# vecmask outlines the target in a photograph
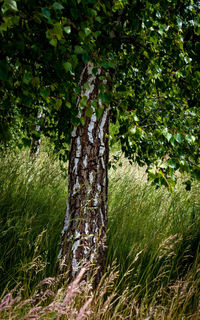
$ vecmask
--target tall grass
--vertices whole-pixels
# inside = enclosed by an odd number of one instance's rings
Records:
[[[65,211],[67,188],[66,182],[60,169],[59,164],[54,162],[44,154],[35,161],[30,158],[27,151],[22,153],[1,155],[0,164],[0,267],[0,287],[1,291],[7,284],[10,288],[20,282],[27,287],[25,288],[29,291],[36,281],[40,280],[45,276],[54,273],[56,265],[55,263],[57,254],[59,247],[60,231],[62,227],[62,222]]]
[[[179,182],[172,195],[165,188],[157,190],[148,183],[144,171],[136,166],[130,166],[127,161],[123,160],[123,166],[116,171],[110,170],[109,195],[109,229],[107,241],[107,266],[104,275],[96,291],[92,290],[92,279],[83,280],[84,268],[73,284],[67,285],[60,277],[56,277],[56,259],[59,248],[60,233],[65,212],[66,188],[66,179],[58,163],[42,153],[36,161],[32,162],[27,153],[16,154],[2,155],[0,169],[0,201],[1,221],[0,264],[2,300],[0,304],[0,318],[5,319],[106,319],[181,319],[200,319],[200,256],[199,252],[200,236],[200,203],[199,184],[195,182],[190,192],[185,191],[183,185]]]
[[[124,272],[130,267],[137,254],[139,254],[137,261],[137,272],[132,272],[132,281],[138,284],[145,284],[150,283],[162,269],[165,274],[164,279],[176,278],[185,274],[194,263],[199,255],[200,233],[200,201],[199,184],[194,184],[191,192],[187,192],[182,184],[179,182],[172,195],[165,189],[156,189],[147,183],[144,171],[135,166],[131,167],[124,160],[124,165],[117,173],[111,172],[109,190],[109,228],[108,241],[109,245],[108,264],[115,257],[120,265],[120,269]]]

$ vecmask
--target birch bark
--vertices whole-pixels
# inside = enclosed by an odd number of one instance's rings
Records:
[[[105,241],[107,226],[107,209],[108,177],[107,166],[109,154],[108,140],[109,122],[110,108],[102,105],[100,100],[98,102],[103,109],[102,116],[97,120],[95,109],[91,105],[91,101],[98,99],[98,89],[100,82],[99,78],[104,72],[100,67],[96,75],[92,74],[93,64],[89,62],[83,70],[79,84],[81,88],[81,95],[87,96],[88,102],[86,107],[92,107],[93,112],[91,117],[86,117],[85,125],[80,125],[72,131],[71,146],[68,173],[68,193],[67,206],[62,235],[62,240],[61,249],[59,255],[60,269],[69,268],[71,277],[75,276],[79,270],[82,263],[87,262],[95,263],[99,268],[98,278],[101,276],[105,258]],[[84,89],[83,85],[86,81],[89,85],[88,90]],[[79,108],[80,97],[77,102],[77,107]],[[82,110],[83,114],[86,111]]]
[[[30,154],[33,158],[37,158],[38,154],[39,155],[41,144],[41,139],[39,138],[32,137],[31,142],[30,150]],[[37,123],[35,130],[37,132],[39,132],[41,128],[39,122],[40,124],[40,121],[43,116],[43,118],[45,117],[43,109],[38,113],[37,118],[38,125]]]

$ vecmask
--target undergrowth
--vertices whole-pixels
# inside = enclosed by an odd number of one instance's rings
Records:
[[[31,160],[26,152],[21,153],[1,155],[0,164],[0,262],[1,290],[0,319],[103,319],[107,320],[112,319],[181,319],[200,319],[200,256],[199,252],[200,236],[200,205],[199,184],[194,182],[191,191],[187,192],[180,180],[172,194],[165,189],[156,189],[147,182],[144,170],[135,166],[130,166],[127,161],[123,160],[123,166],[115,171],[110,169],[109,196],[109,229],[107,241],[107,264],[105,273],[97,289],[92,290],[92,279],[85,280],[84,274],[88,272],[84,268],[74,282],[69,285],[65,284],[65,276],[56,276],[56,262],[59,249],[60,234],[64,216],[67,191],[67,182],[58,162],[54,161],[43,152],[35,162]]]

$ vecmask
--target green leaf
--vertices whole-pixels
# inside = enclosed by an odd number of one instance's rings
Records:
[[[133,116],[133,118],[137,123],[139,120],[139,119],[135,113]]]
[[[29,83],[32,79],[32,75],[30,73],[26,72],[23,78],[23,82],[26,84],[30,84]]]
[[[96,114],[98,121],[100,119],[103,113],[103,111],[104,109],[100,107],[99,107],[97,108],[96,109]]]
[[[88,28],[85,28],[84,31],[86,36],[88,36],[91,32],[92,31]]]
[[[175,135],[174,137],[174,134],[170,140],[171,145],[174,147],[176,144]]]
[[[194,31],[196,35],[200,36],[200,26],[195,26]]]
[[[72,64],[69,62],[64,62],[63,65],[66,71],[69,72],[71,69],[72,71]]]
[[[177,21],[178,27],[181,32],[182,28],[183,23],[182,18],[181,20],[178,16]]]
[[[113,62],[112,61],[108,62],[109,69],[110,68],[116,69],[114,68],[116,68],[116,64]]]
[[[158,167],[165,169],[168,167],[168,163],[166,162],[165,162],[161,163],[162,164]]]
[[[93,113],[93,109],[90,107],[88,108],[87,108],[85,113],[86,115],[87,116],[91,118],[91,117]]]
[[[177,142],[179,143],[183,142],[183,138],[181,134],[179,133],[177,133],[174,137]]]
[[[40,94],[43,98],[47,98],[50,94],[50,89],[48,88],[44,88],[40,89]]]
[[[53,3],[53,8],[56,10],[63,10],[64,8],[60,3],[56,2]]]
[[[92,100],[91,103],[92,106],[96,109],[97,109],[97,105],[98,106],[96,101]]]
[[[99,68],[95,67],[92,69],[92,73],[95,75],[97,75],[98,71],[98,69]]]
[[[82,96],[80,101],[79,104],[80,106],[84,108],[87,104],[88,100],[87,96]]]
[[[70,109],[72,107],[70,102],[67,102],[65,103],[66,107]]]
[[[166,133],[166,135],[165,136],[168,141],[170,141],[170,140],[172,136],[172,134],[170,133]]]
[[[167,139],[168,143],[172,137],[172,135],[169,131],[168,133],[168,129],[167,128],[163,130],[162,132],[163,136]]]
[[[177,167],[177,163],[174,159],[170,159],[167,163],[168,163],[168,165],[170,168],[175,169]]]
[[[137,127],[134,127],[130,128],[129,132],[131,135],[135,135],[136,131],[137,131]]]
[[[194,143],[196,139],[195,138],[193,135],[186,135],[185,137],[186,141],[190,144],[193,144]]]
[[[55,102],[55,109],[58,110],[59,110],[62,104],[62,100],[60,99],[56,99]]]
[[[57,39],[54,39],[54,38],[49,41],[49,42],[52,46],[56,47],[57,45]]]
[[[110,92],[104,92],[99,94],[99,98],[101,99],[102,103],[110,103],[112,96]]]
[[[61,40],[63,36],[63,32],[61,24],[58,22],[59,23],[55,23],[52,30],[51,31],[52,34],[57,37],[58,40]]]
[[[90,57],[86,54],[82,54],[82,57],[81,57],[84,63],[87,64],[88,61],[90,61]]]
[[[100,16],[96,16],[95,20],[100,23],[101,23],[102,20]]]
[[[82,117],[81,116],[80,121],[83,126],[85,125],[85,121],[86,121],[84,117]]]
[[[77,45],[78,46],[75,46],[74,52],[77,54],[83,54],[84,52],[83,48],[82,47]]]
[[[16,1],[12,0],[5,0],[4,3],[7,8],[14,11],[18,11],[17,5]]]
[[[42,8],[41,10],[44,17],[48,19],[49,21],[50,19],[51,13],[50,12],[47,8]]]
[[[66,26],[62,29],[68,34],[72,33],[71,32],[71,27],[70,26]]]
[[[109,69],[110,67],[108,62],[106,61],[102,61],[102,63],[101,64],[104,69]]]
[[[89,84],[88,83],[87,81],[86,83],[84,83],[83,87],[85,88],[83,89],[89,90],[90,88]]]
[[[200,180],[200,168],[195,169],[192,173],[193,177],[196,179]]]

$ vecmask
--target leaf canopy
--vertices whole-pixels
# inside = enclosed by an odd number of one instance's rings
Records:
[[[38,111],[43,108],[46,118],[41,125],[41,131],[52,140],[56,149],[66,149],[66,143],[69,143],[72,127],[85,122],[82,116],[79,120],[76,101],[80,91],[78,84],[82,69],[88,61],[92,61],[95,66],[93,73],[97,73],[98,67],[104,68],[106,77],[113,71],[113,87],[112,91],[102,83],[99,89],[99,99],[105,104],[111,104],[112,121],[118,123],[119,131],[113,139],[120,139],[123,152],[128,158],[148,167],[149,175],[157,184],[173,185],[175,170],[190,172],[195,178],[199,176],[199,126],[200,116],[199,109],[200,91],[199,87],[200,81],[199,56],[200,48],[200,1],[186,0],[163,1],[149,0],[84,0],[34,1],[22,0],[18,1],[5,0],[1,3],[0,44],[0,90],[1,100],[0,105],[1,113],[0,118],[1,140],[8,141],[21,128],[25,133],[24,142],[34,133]],[[102,115],[97,102],[93,100],[98,118]],[[86,116],[91,117],[91,108],[86,111]]]

